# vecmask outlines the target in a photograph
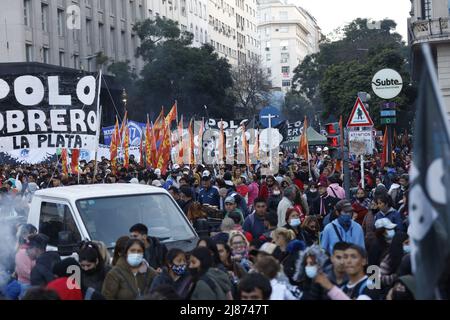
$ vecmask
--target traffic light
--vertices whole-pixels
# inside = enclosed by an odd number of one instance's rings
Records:
[[[340,123],[336,122],[334,123],[330,123],[325,125],[327,136],[328,146],[332,148],[339,148],[340,146],[341,133],[340,131],[339,124]]]

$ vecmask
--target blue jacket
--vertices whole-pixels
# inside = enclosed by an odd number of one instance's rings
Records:
[[[397,225],[395,229],[397,231],[403,231],[403,224],[401,216],[399,212],[393,208],[392,208],[387,212],[389,213],[385,214],[381,211],[378,212],[375,217],[374,222],[374,223],[379,219],[383,218],[387,218],[393,223]]]
[[[251,213],[245,220],[243,226],[243,230],[251,233],[254,239],[258,239],[266,230],[265,226],[264,225],[264,220],[260,218],[254,213]]]
[[[334,245],[338,242],[341,242],[333,226],[334,225],[339,233],[342,239],[342,241],[360,246],[365,249],[364,234],[361,225],[352,220],[352,224],[347,232],[339,223],[337,218],[330,223],[326,225],[321,235],[321,246],[328,254],[332,255]]]
[[[201,188],[199,192],[198,201],[202,204],[208,204],[214,206],[220,207],[220,197],[219,193],[217,189],[213,187],[208,188],[210,189]]]

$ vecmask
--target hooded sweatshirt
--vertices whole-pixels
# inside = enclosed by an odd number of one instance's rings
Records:
[[[210,268],[197,282],[191,296],[190,300],[227,300],[227,294],[231,291],[232,285],[230,279],[226,273],[216,268]]]

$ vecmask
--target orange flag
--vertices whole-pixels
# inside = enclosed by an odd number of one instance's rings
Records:
[[[67,150],[66,148],[62,148],[61,154],[62,172],[65,175],[69,174],[68,173],[68,155]]]
[[[223,125],[223,120],[221,119],[220,131],[219,140],[219,164],[223,162],[226,155],[225,136]]]
[[[72,152],[71,159],[71,173],[74,175],[78,175],[79,173],[79,163],[80,149],[72,149],[71,152]]]
[[[169,129],[172,122],[177,120],[177,102],[175,102],[165,119],[166,121],[166,123],[169,127]]]
[[[158,162],[159,161],[158,152],[156,141],[155,133],[154,129],[154,125],[152,123],[151,142],[150,140],[151,150],[151,163],[153,168],[157,168]]]
[[[129,133],[128,120],[127,120],[124,131],[124,139],[123,143],[124,153],[124,166],[127,170],[129,166],[129,139],[130,141]]]
[[[299,145],[297,153],[299,156],[303,156],[303,158],[307,161],[309,161],[309,149],[307,135],[307,130],[308,128],[307,119],[305,115],[304,122],[303,131],[301,136],[299,140]]]
[[[127,111],[125,111],[125,113],[120,129],[120,139],[122,140],[124,137],[124,133],[126,129],[127,127],[128,129],[128,122],[127,115]]]
[[[112,135],[111,143],[110,148],[110,160],[112,169],[112,173],[115,174],[116,173],[117,165],[117,159],[119,140],[119,126],[117,116],[116,117],[116,122],[114,131]]]
[[[140,154],[140,164],[139,162],[140,167],[143,167],[144,165],[144,148],[143,150],[144,136],[146,134],[142,134],[141,136],[140,143],[140,150],[139,148]]]
[[[183,137],[183,115],[182,115],[178,125],[178,138],[179,136],[178,143],[179,146],[178,161],[180,165],[183,161],[184,154]]]
[[[248,142],[246,136],[246,129],[244,124],[242,124],[242,139],[243,147],[244,151],[245,163],[247,166],[250,166],[249,147]]]
[[[340,148],[342,160],[338,160],[336,163],[336,165],[335,170],[341,172],[343,167],[343,159],[344,153],[343,155],[344,149],[344,144],[343,131],[343,127],[342,116],[341,114],[339,122],[340,136]]]
[[[195,148],[194,142],[193,123],[193,119],[191,118],[189,125],[189,130],[188,128],[189,136],[189,145],[190,143],[189,152],[189,164],[194,164],[194,158],[195,160],[194,153],[194,146]]]
[[[167,167],[170,159],[171,144],[170,137],[170,132],[169,127],[165,122],[163,130],[163,138],[159,150],[160,148],[159,156],[158,165],[157,167],[161,169],[161,173],[164,175],[167,171]]]
[[[203,150],[203,142],[204,124],[204,120],[203,117],[200,126],[198,137],[198,152],[199,156],[200,157],[196,158],[196,164],[201,163],[202,156]],[[197,161],[198,158],[201,161]]]
[[[381,157],[381,167],[385,167],[384,166],[388,161],[388,136],[387,127],[386,125],[385,132],[383,138],[383,149]]]
[[[155,135],[155,139],[157,142],[160,138],[162,134],[161,133],[163,129],[164,123],[164,108],[163,106],[159,115],[152,126],[154,137]]]
[[[152,131],[150,127],[150,124],[149,117],[147,114],[147,121],[145,133],[145,164],[147,168],[151,167],[152,165]]]

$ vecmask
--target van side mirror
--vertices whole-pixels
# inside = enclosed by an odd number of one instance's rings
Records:
[[[58,233],[58,253],[62,256],[67,256],[71,255],[75,252],[76,252],[79,246],[79,244],[75,242],[74,232],[70,231],[62,231]]]

